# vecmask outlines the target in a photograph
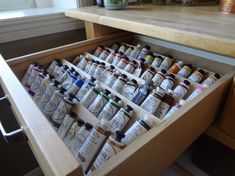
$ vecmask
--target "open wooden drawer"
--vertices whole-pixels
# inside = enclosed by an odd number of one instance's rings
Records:
[[[226,96],[234,74],[233,67],[223,64],[177,51],[162,47],[156,40],[153,49],[163,53],[171,53],[177,58],[181,58],[186,62],[191,63],[197,66],[220,73],[223,75],[220,79],[192,101],[185,106],[170,118],[160,123],[135,141],[90,175],[123,175],[159,175],[211,124],[221,110],[223,101]],[[9,101],[19,123],[22,127],[28,139],[33,152],[44,174],[49,176],[54,175],[83,175],[79,164],[57,135],[46,119],[25,90],[17,78],[21,79],[29,64],[35,61],[46,67],[53,59],[57,58],[62,59],[66,58],[68,61],[72,61],[74,57],[85,52],[91,52],[99,45],[109,46],[115,42],[147,43],[144,41],[140,41],[142,37],[129,33],[118,33],[64,46],[25,56],[9,60],[6,63],[2,57],[0,60],[0,77],[1,85]],[[80,117],[89,119],[85,111],[78,111]],[[150,38],[146,41],[155,41]]]

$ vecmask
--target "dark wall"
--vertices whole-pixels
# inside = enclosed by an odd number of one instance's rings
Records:
[[[40,51],[47,49],[56,47],[80,41],[85,39],[85,30],[83,29],[78,29],[80,30],[76,30],[59,33],[43,36],[27,39],[0,44],[0,52],[6,60],[7,59],[8,59],[28,54]]]

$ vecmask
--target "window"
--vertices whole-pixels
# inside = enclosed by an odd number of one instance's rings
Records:
[[[21,9],[30,8],[34,8],[36,7],[35,0],[0,0],[0,11],[3,10],[10,10]]]

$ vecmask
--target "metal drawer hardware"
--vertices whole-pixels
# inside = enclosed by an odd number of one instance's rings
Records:
[[[21,126],[20,129],[15,130],[11,132],[6,132],[0,120],[0,130],[5,140],[8,144],[14,143],[16,140],[16,138],[18,142],[19,138],[21,139],[24,135],[25,137],[23,129]],[[0,103],[3,103],[5,101],[9,103],[10,104],[9,100],[8,99],[6,94],[5,96],[0,98]]]

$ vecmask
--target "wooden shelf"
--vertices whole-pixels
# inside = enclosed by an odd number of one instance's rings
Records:
[[[219,12],[218,6],[192,6],[188,7],[180,6],[164,6],[143,5],[139,6],[130,6],[125,10],[108,10],[104,8],[95,7],[95,6],[64,11],[66,16],[79,19],[84,20],[88,23],[95,23],[95,27],[93,26],[97,33],[104,34],[111,33],[115,31],[110,29],[114,28],[133,32],[172,42],[208,51],[224,55],[235,57],[235,14],[226,15]],[[91,24],[88,26],[91,27]]]

